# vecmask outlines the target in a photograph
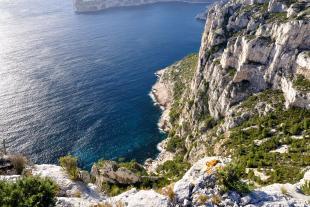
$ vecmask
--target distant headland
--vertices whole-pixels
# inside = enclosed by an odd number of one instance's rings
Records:
[[[138,6],[140,5],[156,3],[163,2],[177,2],[198,3],[207,3],[211,1],[209,0],[73,0],[74,2],[74,8],[76,12],[80,13],[101,11],[109,8],[118,7]]]

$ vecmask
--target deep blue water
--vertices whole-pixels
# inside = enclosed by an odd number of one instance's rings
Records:
[[[101,13],[82,15],[73,13],[70,0],[0,0],[0,139],[6,139],[10,146],[9,151],[25,153],[36,163],[55,163],[59,157],[70,153],[80,158],[82,166],[87,168],[98,159],[112,159],[120,157],[142,161],[149,157],[153,157],[157,154],[156,146],[165,136],[158,131],[157,122],[160,116],[160,109],[154,106],[148,94],[156,79],[154,72],[199,49],[203,23],[195,20],[195,16],[207,5],[200,4],[168,3],[128,8],[112,9]]]

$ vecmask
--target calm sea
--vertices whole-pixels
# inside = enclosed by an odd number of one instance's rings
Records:
[[[88,168],[99,159],[113,159],[119,157],[141,161],[157,155],[156,144],[166,137],[157,129],[157,122],[160,116],[160,109],[154,106],[148,94],[156,79],[154,72],[199,49],[203,23],[195,20],[194,16],[205,8],[206,4],[166,3],[137,7],[113,9],[95,14],[74,14],[71,0],[0,0],[0,139],[6,139],[9,145],[9,150],[26,154],[36,163],[55,163],[59,157],[69,153],[79,157],[83,167]]]

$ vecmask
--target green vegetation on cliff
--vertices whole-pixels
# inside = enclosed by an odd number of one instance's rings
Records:
[[[249,173],[249,178],[261,184],[268,184],[276,182],[284,183],[287,182],[296,182],[303,177],[302,169],[310,165],[310,129],[310,112],[307,110],[296,108],[290,108],[292,109],[284,110],[278,109],[264,116],[254,116],[240,126],[231,130],[231,134],[226,144],[236,160],[239,166],[245,170],[247,168],[257,168],[265,172],[269,179],[263,181]],[[284,146],[288,146],[288,151],[278,152],[276,150]]]
[[[299,74],[300,75],[296,75],[298,76],[294,79],[293,84],[295,88],[301,91],[309,92],[310,90],[310,80],[306,79],[303,75]]]
[[[186,57],[185,58],[174,65],[164,74],[163,78],[168,81],[173,83],[173,102],[170,113],[170,122],[173,123],[178,119],[181,112],[183,105],[184,107],[183,97],[187,89],[188,90],[189,89],[189,85],[194,75],[195,70],[197,66],[198,60],[198,54],[193,54]]]
[[[237,117],[246,111],[250,112],[261,103],[268,104],[273,108],[270,113],[252,115],[240,123],[239,126],[230,129],[230,136],[221,144],[226,155],[232,155],[233,159],[234,170],[238,168],[238,176],[242,177],[261,185],[270,184],[276,182],[284,183],[289,182],[294,183],[301,179],[303,175],[303,169],[310,165],[310,111],[305,109],[295,108],[285,109],[284,104],[285,101],[282,92],[274,90],[267,90],[263,92],[252,96],[241,102],[240,107],[240,111],[233,116]],[[206,118],[197,118],[196,127],[204,122],[206,127],[200,129],[198,134],[193,127],[185,127],[184,122],[180,126],[179,119],[184,106],[191,106],[195,103],[187,97],[185,88],[177,92],[178,101],[172,105],[171,113],[170,115],[172,126],[166,147],[167,150],[176,153],[178,158],[175,160],[173,166],[169,161],[158,168],[165,172],[172,172],[165,174],[172,180],[174,180],[172,175],[179,166],[183,166],[182,169],[187,169],[186,153],[196,144],[205,144],[209,150],[206,154],[213,155],[213,149],[215,145],[223,140],[224,136],[216,132],[218,128],[223,122],[215,121],[208,113],[208,111],[204,111],[198,116]],[[299,76],[294,80],[294,85],[300,90],[307,90],[307,80],[303,77]],[[196,137],[205,134],[211,138],[207,143],[197,142]],[[208,105],[208,97],[203,98],[206,94],[207,89],[199,94],[197,98],[203,101],[204,105]],[[253,172],[256,171],[265,174],[266,178],[262,179]],[[186,146],[185,139],[192,136],[193,141]],[[282,152],[280,149],[287,146],[287,151]],[[226,172],[221,175],[229,175],[233,172]],[[175,177],[179,177],[183,174],[178,173]],[[233,75],[233,70],[231,70],[230,74]],[[186,172],[183,170],[178,170],[181,172]]]

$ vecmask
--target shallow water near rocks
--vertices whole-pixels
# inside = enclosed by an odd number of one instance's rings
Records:
[[[99,159],[113,159],[120,157],[142,161],[157,154],[156,144],[166,137],[157,129],[157,122],[160,116],[160,109],[154,105],[148,94],[156,79],[154,74],[157,70],[166,66],[199,49],[203,23],[195,20],[195,16],[207,5],[203,4],[167,3],[137,7],[113,9],[93,14],[75,14],[72,9],[72,2],[59,0],[20,0],[16,1],[0,0],[0,139],[7,139],[10,151],[24,153],[37,163],[56,163],[58,158],[69,153],[79,157],[84,168],[89,168],[91,164]]]

